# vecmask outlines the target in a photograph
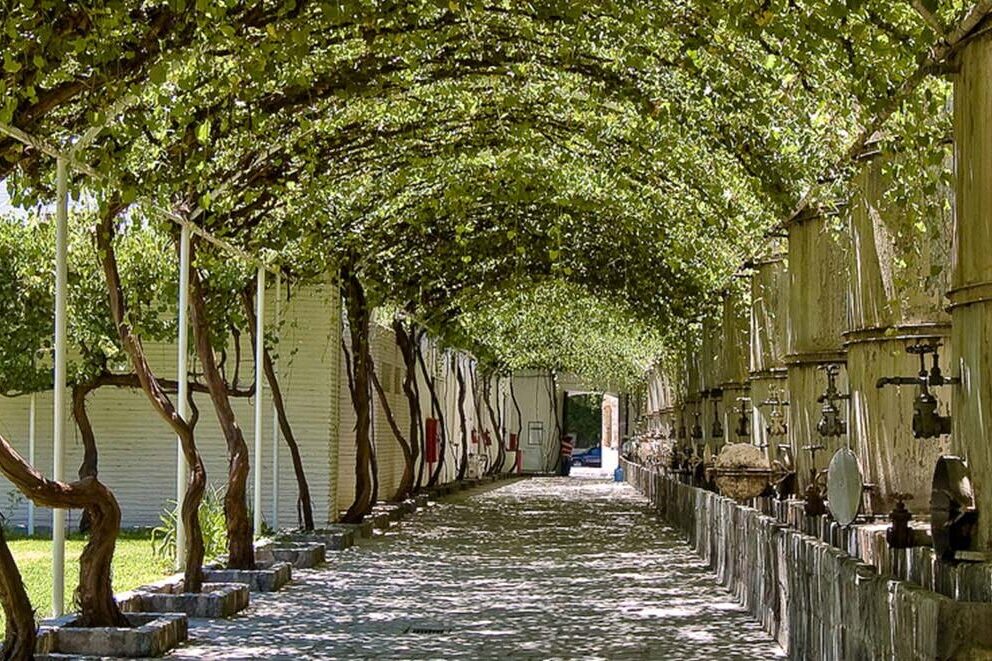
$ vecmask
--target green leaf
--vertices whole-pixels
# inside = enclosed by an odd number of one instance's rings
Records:
[[[208,119],[197,126],[195,134],[198,141],[205,144],[209,140],[211,133],[211,120]]]

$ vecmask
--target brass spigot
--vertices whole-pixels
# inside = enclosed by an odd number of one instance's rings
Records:
[[[691,435],[693,439],[699,441],[703,439],[703,431],[700,422],[701,413],[697,410],[694,414],[694,424],[691,431]]]
[[[905,505],[906,501],[912,499],[912,495],[905,493],[894,493],[889,497],[896,502],[889,516],[891,523],[886,532],[886,539],[890,548],[909,548],[913,546],[913,532],[908,523],[912,520],[912,514]]]
[[[821,481],[822,472],[817,470],[815,461],[816,453],[821,450],[825,449],[823,445],[814,444],[805,446],[802,449],[810,453],[810,479],[805,491],[805,497],[804,510],[807,516],[819,516],[826,514],[827,510],[824,497],[824,490]]]
[[[913,403],[912,425],[914,437],[918,439],[934,438],[951,433],[951,417],[938,414],[939,401],[930,390],[931,387],[960,384],[960,377],[944,377],[939,366],[939,356],[938,349],[941,345],[935,342],[924,343],[920,342],[906,348],[906,352],[919,356],[920,369],[916,377],[883,377],[877,381],[876,386],[880,388],[890,385],[916,385],[920,389]],[[926,354],[932,355],[932,363],[929,371],[926,366]]]
[[[737,426],[735,429],[736,436],[740,439],[746,439],[750,437],[750,420],[748,416],[747,405],[751,401],[749,397],[741,397],[737,399],[740,404],[740,413]]]
[[[845,421],[841,416],[837,402],[849,399],[851,395],[840,393],[836,385],[836,380],[839,373],[839,364],[831,363],[822,366],[818,369],[825,370],[827,377],[827,388],[816,400],[822,404],[821,411],[821,417],[816,426],[817,432],[823,437],[839,437],[845,434],[847,430]]]
[[[768,414],[768,423],[766,426],[766,431],[769,436],[783,436],[787,434],[788,428],[784,407],[789,405],[788,401],[782,399],[782,390],[776,387],[770,388],[770,398],[762,402],[760,406],[770,406],[771,410]]]
[[[713,399],[713,414],[714,416],[711,428],[711,434],[714,439],[718,439],[722,438],[724,434],[724,430],[719,413],[719,409],[720,397],[722,397],[722,390],[718,389],[714,389],[710,391],[710,395]]]

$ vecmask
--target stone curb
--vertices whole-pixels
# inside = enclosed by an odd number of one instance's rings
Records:
[[[714,570],[718,579],[783,647],[792,658],[831,661],[884,658],[917,659],[981,658],[992,648],[992,603],[958,601],[908,582],[880,575],[875,567],[812,535],[789,526],[778,519],[709,491],[698,489],[629,462],[624,462],[625,478],[657,507],[663,518],[684,534],[697,554]],[[820,522],[813,521],[819,533],[829,535]]]

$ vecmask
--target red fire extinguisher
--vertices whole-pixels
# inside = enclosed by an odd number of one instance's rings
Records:
[[[425,460],[430,464],[437,463],[438,459],[438,420],[433,418],[427,418],[425,422],[425,430],[426,434],[425,445]]]

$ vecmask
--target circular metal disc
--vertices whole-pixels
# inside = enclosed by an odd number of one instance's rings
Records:
[[[942,557],[946,559],[952,558],[955,551],[967,549],[970,541],[970,528],[976,515],[974,495],[968,467],[962,459],[952,456],[943,456],[938,459],[933,476],[930,504],[931,530],[934,550]]]
[[[840,524],[846,526],[854,521],[860,508],[863,484],[861,473],[857,458],[853,452],[845,447],[835,453],[828,467],[827,480],[827,491],[828,507],[835,520]]]

